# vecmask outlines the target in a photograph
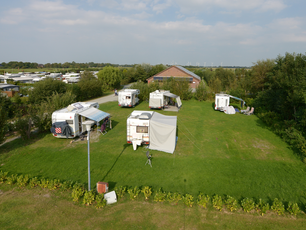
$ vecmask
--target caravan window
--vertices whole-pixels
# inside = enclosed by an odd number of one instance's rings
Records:
[[[148,133],[148,127],[146,126],[137,126],[136,129],[136,133]]]
[[[67,124],[73,124],[73,120],[66,120]]]
[[[131,97],[130,96],[126,96],[126,99],[131,99]]]

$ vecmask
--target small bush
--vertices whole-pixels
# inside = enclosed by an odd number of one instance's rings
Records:
[[[97,202],[95,207],[98,209],[102,208],[106,206],[106,199],[105,201],[104,196],[103,194],[100,194],[96,195],[96,202]]]
[[[126,187],[124,186],[118,186],[120,187],[115,187],[115,189],[114,189],[116,193],[119,198],[123,198],[125,194],[126,190]]]
[[[44,178],[43,177],[40,181],[39,186],[43,189],[48,188],[49,182],[49,180]]]
[[[61,184],[60,188],[64,191],[71,190],[73,187],[73,181],[65,181],[62,183]]]
[[[255,206],[255,204],[252,198],[244,198],[241,203],[241,205],[244,211],[248,213],[249,212],[253,210],[254,210]]]
[[[133,200],[135,200],[138,196],[140,192],[139,188],[136,186],[135,185],[134,189],[131,188],[127,190],[128,194],[130,195],[130,199]]]
[[[184,204],[189,207],[192,207],[194,203],[194,199],[192,195],[188,194],[186,194],[183,198]]]
[[[91,190],[92,191],[85,191],[83,200],[83,204],[87,205],[91,205],[95,200],[95,191]]]
[[[144,186],[141,191],[144,195],[145,196],[145,200],[148,200],[152,193],[152,191],[150,187],[148,186]]]
[[[182,201],[182,195],[176,192],[174,193],[169,192],[167,195],[167,200],[169,203],[176,204],[176,206],[181,199]]]
[[[20,188],[24,187],[28,184],[29,178],[29,176],[28,175],[22,176],[24,175],[21,175],[17,177],[17,184]]]
[[[287,210],[291,215],[295,215],[296,216],[299,212],[300,214],[300,210],[298,204],[296,203],[289,202]]]
[[[217,195],[214,195],[213,197],[212,204],[213,202],[213,207],[218,210],[221,211],[223,208],[223,202],[221,196]]]
[[[262,199],[259,199],[259,201],[257,205],[256,203],[256,207],[255,207],[257,211],[258,212],[263,216],[270,208],[269,204],[262,201]]]
[[[4,172],[0,171],[0,184],[5,182],[7,179],[8,172]]]
[[[285,208],[283,204],[280,200],[277,199],[279,198],[275,198],[273,202],[273,206],[272,204],[271,209],[272,210],[278,214],[279,215],[280,215],[284,214]]]
[[[78,184],[75,184],[73,187],[72,193],[72,197],[74,202],[78,202],[83,195],[84,193],[84,187],[83,189],[82,185]]]
[[[238,203],[236,199],[228,195],[227,196],[227,197],[225,201],[225,204],[228,210],[230,210],[232,212],[237,210],[238,208]]]
[[[198,202],[197,200],[198,205],[204,208],[207,208],[207,205],[210,199],[210,198],[207,194],[206,196],[202,193],[201,192],[198,196]]]
[[[48,185],[48,189],[51,190],[55,190],[59,188],[60,188],[61,185],[60,180],[56,179],[52,180],[51,179]]]
[[[39,182],[38,178],[36,177],[32,178],[31,178],[29,182],[30,188],[33,188],[38,186]]]
[[[7,177],[6,183],[10,185],[12,185],[16,183],[17,181],[17,174],[12,174],[11,176]]]
[[[154,201],[157,202],[164,202],[166,200],[166,196],[167,196],[165,192],[163,192],[161,188],[156,192],[156,193],[154,197]]]

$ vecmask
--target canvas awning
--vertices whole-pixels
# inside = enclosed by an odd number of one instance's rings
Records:
[[[179,109],[182,105],[182,103],[180,99],[180,96],[170,93],[168,93],[168,92],[163,95],[165,96],[173,98],[176,98],[178,108],[179,106]]]
[[[95,108],[92,107],[88,109],[79,113],[81,115],[90,119],[98,122],[104,119],[105,118],[110,116],[111,115],[107,113]]]
[[[154,113],[150,121],[150,142],[149,149],[162,151],[174,154],[173,153],[175,149],[176,143],[176,135],[177,117],[175,116],[167,116],[154,112]]]
[[[176,95],[169,92],[170,93],[166,92],[168,93],[164,93],[164,96],[171,97],[171,98],[175,98],[180,97]]]

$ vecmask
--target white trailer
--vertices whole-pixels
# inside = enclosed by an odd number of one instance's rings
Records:
[[[215,95],[215,110],[224,111],[225,107],[228,107],[230,103],[230,98],[234,98],[234,99],[242,101],[241,102],[241,106],[242,108],[245,104],[244,100],[240,98],[230,95],[228,94],[220,93]]]
[[[176,145],[176,136],[177,116],[166,116],[153,111],[133,111],[127,119],[127,143],[133,145],[133,149],[136,150],[138,145],[144,144],[149,145],[149,149],[151,149],[173,153]]]
[[[170,93],[170,91],[164,90],[157,90],[155,91],[150,93],[149,104],[149,108],[154,109],[162,109],[168,106],[174,105],[179,109],[182,105],[180,98],[180,97],[174,94]],[[176,102],[176,104],[172,104],[172,102],[173,102],[171,98],[175,98]]]
[[[72,104],[67,107],[53,112],[52,115],[52,126],[51,131],[55,137],[60,138],[73,138],[80,135],[86,131],[86,126],[84,122],[89,120],[94,121],[93,125],[97,124],[102,120],[106,118],[110,119],[110,114],[109,114],[98,109],[100,105],[96,102],[78,102]]]
[[[138,89],[124,89],[120,91],[119,90],[118,97],[118,105],[122,107],[133,107],[140,102],[138,96],[140,92]]]

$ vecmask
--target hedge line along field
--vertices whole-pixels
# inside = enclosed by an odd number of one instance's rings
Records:
[[[166,115],[176,115],[178,119],[178,140],[175,152],[171,154],[157,151],[149,151],[153,155],[152,168],[145,164],[147,159],[145,154],[148,149],[139,146],[135,152],[131,145],[126,144],[126,119],[133,110],[148,110],[148,103],[143,102],[134,108],[120,108],[115,101],[100,105],[100,109],[111,114],[113,128],[105,135],[99,135],[94,131],[90,146],[91,160],[91,187],[93,188],[98,181],[104,181],[109,183],[111,190],[116,186],[151,186],[155,191],[161,188],[165,191],[176,192],[183,194],[189,193],[195,197],[201,192],[210,196],[216,194],[233,196],[239,201],[246,197],[257,199],[261,198],[268,203],[276,197],[285,202],[297,202],[302,209],[306,203],[306,174],[305,166],[294,151],[277,136],[270,131],[255,115],[249,116],[240,114],[228,115],[214,110],[212,102],[200,102],[192,100],[183,102],[183,106],[178,113],[161,111],[156,111]],[[73,141],[69,139],[57,139],[48,133],[34,136],[30,141],[15,140],[0,147],[0,170],[7,171],[11,174],[25,174],[52,179],[69,180],[87,184],[87,141]]]

